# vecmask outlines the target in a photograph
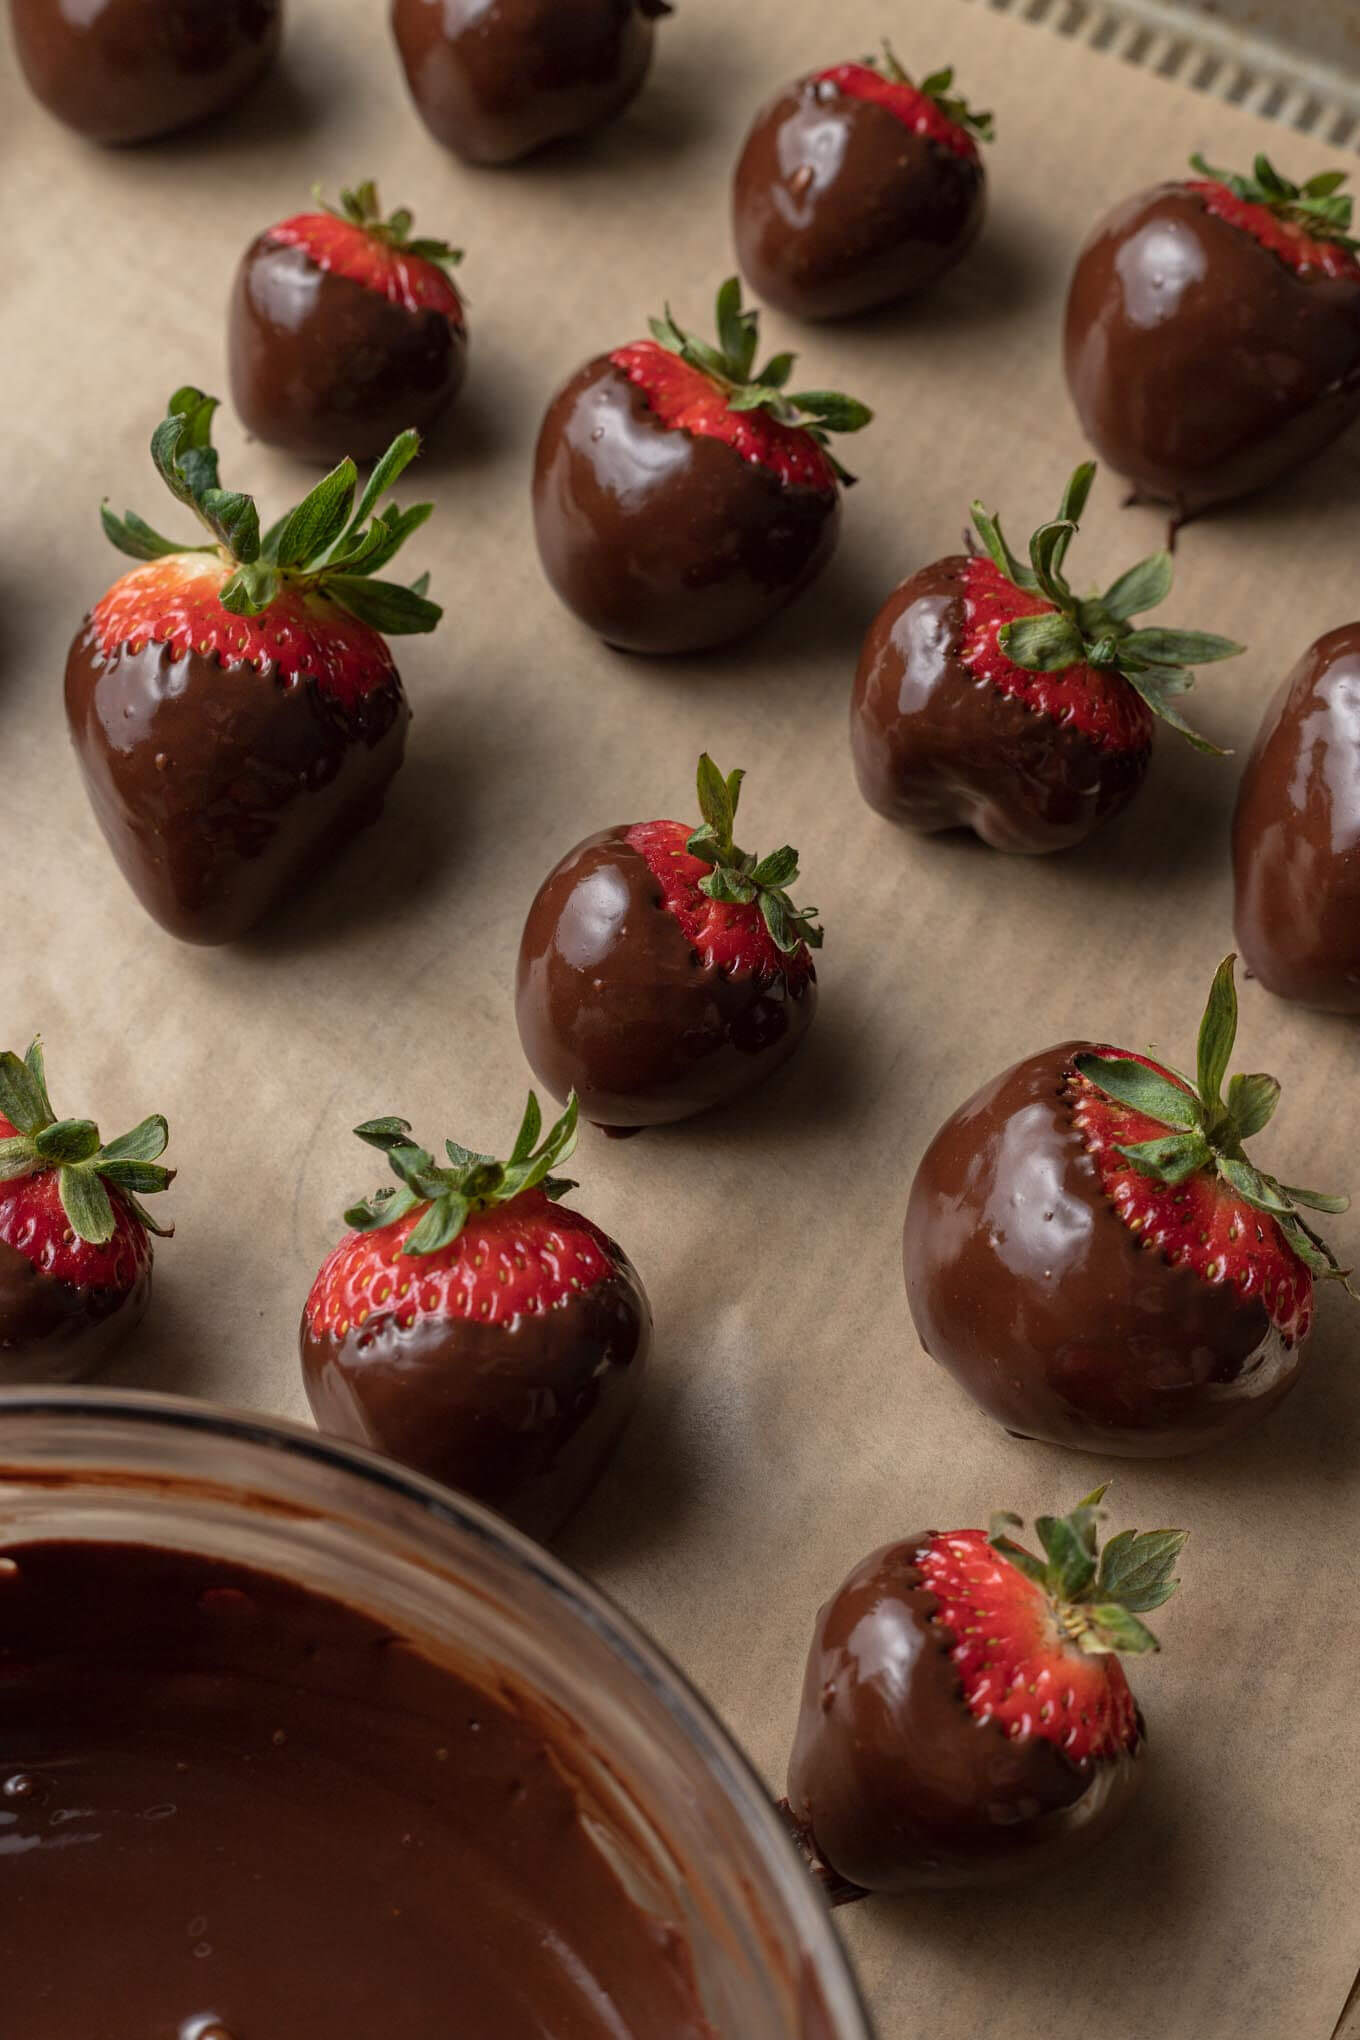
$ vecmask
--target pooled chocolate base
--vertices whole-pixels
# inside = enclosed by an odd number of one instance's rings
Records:
[[[544,882],[529,912],[521,943],[516,984],[516,1019],[527,1060],[541,1083],[559,1100],[578,1092],[582,1117],[609,1128],[629,1129],[675,1121],[746,1093],[791,1057],[812,1021],[816,1001],[816,976],[762,978],[750,971],[734,973],[699,960],[642,854],[626,842],[627,824],[588,837],[564,858]]]
[[[1246,1430],[1279,1402],[1298,1378],[1303,1347],[1286,1347],[1261,1303],[1176,1266],[1141,1245],[1109,1204],[1064,1092],[1074,1056],[1102,1051],[1091,1043],[1069,1042],[1019,1063],[979,1091],[946,1122],[925,1153],[912,1187],[903,1233],[904,1274],[912,1318],[927,1354],[950,1372],[983,1410],[1012,1433],[1111,1456],[1166,1457],[1194,1451]]]
[[[862,647],[852,700],[851,741],[857,779],[865,800],[878,812],[923,834],[968,827],[993,849],[1039,855],[1074,846],[1125,807],[1144,781],[1151,748],[1115,751],[1099,746],[1080,730],[1037,713],[967,667],[960,656],[965,624],[962,578],[968,563],[963,555],[938,561],[904,582],[879,612]]]
[[[314,1417],[321,1429],[372,1447],[443,1483],[488,1504],[539,1540],[553,1536],[594,1486],[639,1400],[651,1336],[651,1313],[627,1257],[610,1244],[619,1271],[545,1314],[507,1323],[424,1320],[403,1328],[397,1316],[375,1317],[341,1335],[312,1332],[304,1315],[300,1334],[304,1381]]]
[[[820,1611],[808,1661],[788,1779],[788,1811],[813,1852],[843,1885],[881,1892],[981,1884],[1038,1874],[1095,1844],[1118,1822],[1138,1786],[1143,1745],[1118,1756],[1077,1764],[1037,1735],[1013,1739],[998,1722],[983,1723],[970,1716],[949,1651],[953,1638],[931,1620],[938,1599],[925,1584],[916,1559],[933,1531],[872,1552]]]
[[[1283,684],[1267,712],[1240,785],[1233,830],[1237,938],[1247,970],[1277,995],[1324,1011],[1360,1014],[1360,624],[1351,624],[1324,635],[1305,654]]]
[[[1243,230],[1209,213],[1195,192],[1172,182],[1127,200],[1097,225],[1077,260],[1066,309],[1065,358],[1068,385],[1083,431],[1100,458],[1133,483],[1141,495],[1192,512],[1259,488],[1319,453],[1360,415],[1360,282],[1313,273],[1303,277]]]
[[[66,673],[66,705],[71,734],[96,818],[129,884],[152,917],[184,941],[212,944],[235,940],[315,872],[381,809],[387,786],[401,762],[409,711],[397,676],[347,709],[308,678],[286,683],[275,672],[192,652],[176,658],[164,645],[122,646],[105,658],[88,626],[73,642]]]
[[[569,1722],[489,1672],[487,1684],[422,1654],[419,1644],[340,1602],[247,1566],[140,1544],[10,1543],[0,1584],[0,1957],[4,1972],[4,2030],[16,2040],[161,2040],[432,2040],[432,2035],[559,2040],[711,2040],[682,1924],[643,1911],[612,1861],[612,1815],[588,1788]]]
[[[469,162],[492,165],[512,163],[558,140],[590,131],[619,115],[637,94],[651,65],[655,18],[669,10],[660,0],[392,0],[392,27],[416,109],[434,138]]]
[[[437,309],[412,310],[351,279],[320,268],[303,249],[272,242],[266,232],[250,246],[237,272],[229,318],[229,372],[233,402],[246,428],[267,443],[306,458],[333,465],[347,455],[360,462],[376,458],[408,426],[426,435],[447,411],[464,380],[467,349],[466,334]]]
[[[734,235],[739,266],[754,292],[765,301],[805,320],[840,318],[915,294],[932,285],[964,256],[980,232],[985,210],[985,177],[981,164],[913,131],[885,107],[839,91],[833,82],[809,77],[786,90],[756,120],[736,170],[733,198]]]
[[[55,117],[93,141],[109,144],[132,144],[176,131],[227,108],[253,86],[274,61],[282,32],[282,0],[82,0],[77,8],[65,0],[9,0],[17,59],[33,92]]]
[[[92,1375],[141,1322],[151,1297],[150,1261],[131,1290],[121,1297],[79,1291],[37,1267],[9,1243],[0,1239],[0,1387],[39,1383],[58,1384],[82,1380]]]
[[[541,428],[535,460],[533,503],[537,544],[549,581],[566,606],[610,644],[626,650],[665,654],[710,648],[736,639],[777,613],[816,577],[834,551],[840,523],[840,491],[787,485],[765,467],[750,463],[724,441],[664,426],[624,372],[603,355],[584,366],[552,401]]]

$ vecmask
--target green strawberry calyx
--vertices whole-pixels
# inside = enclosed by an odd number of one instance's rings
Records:
[[[797,852],[787,844],[760,859],[737,848],[732,837],[744,771],[736,770],[724,777],[706,752],[700,758],[697,776],[697,795],[703,821],[687,840],[688,853],[713,866],[708,875],[699,881],[700,890],[715,901],[742,904],[757,902],[770,937],[782,954],[791,954],[802,946],[821,948],[825,933],[816,920],[817,908],[797,909],[787,891],[800,878]]]
[[[141,1203],[140,1196],[166,1191],[176,1172],[158,1164],[169,1140],[165,1117],[151,1114],[128,1133],[104,1144],[93,1120],[58,1118],[49,1098],[41,1039],[35,1038],[23,1058],[11,1051],[0,1052],[0,1111],[16,1131],[0,1141],[0,1182],[13,1181],[55,1170],[60,1203],[74,1233],[87,1244],[102,1246],[113,1238],[118,1218],[108,1188],[113,1186],[136,1221],[149,1233],[170,1238],[175,1228],[159,1224]]]
[[[410,586],[375,578],[434,508],[428,502],[403,509],[379,502],[420,450],[420,436],[412,429],[399,434],[373,468],[355,505],[358,477],[354,461],[343,459],[299,504],[262,533],[255,499],[220,487],[217,450],[211,444],[212,419],[219,401],[188,385],[175,393],[151,441],[152,460],[168,489],[207,529],[214,543],[192,547],[163,536],[133,511],[117,518],[104,503],[100,512],[105,534],[120,551],[141,562],[184,553],[217,554],[231,570],[217,597],[230,613],[253,617],[268,609],[286,587],[319,591],[384,636],[433,631],[443,611],[427,597],[428,574]]]
[[[410,209],[402,207],[384,218],[375,181],[369,179],[352,189],[341,189],[339,206],[330,204],[320,184],[313,185],[313,196],[325,212],[353,226],[399,253],[429,261],[449,271],[462,262],[463,252],[436,238],[411,238],[414,217]]]
[[[1043,1549],[1042,1558],[1014,1540],[1009,1532],[1022,1526],[1022,1518],[1005,1510],[992,1515],[988,1538],[991,1547],[1046,1593],[1063,1636],[1086,1653],[1148,1654],[1161,1648],[1155,1636],[1139,1617],[1166,1603],[1180,1584],[1173,1571],[1188,1534],[1179,1530],[1121,1531],[1100,1546],[1097,1527],[1108,1482],[1087,1494],[1067,1517],[1037,1516],[1032,1527]]]
[[[345,1211],[345,1222],[360,1233],[387,1227],[422,1206],[427,1207],[400,1247],[410,1257],[436,1253],[456,1240],[474,1214],[508,1203],[530,1189],[541,1188],[554,1200],[577,1186],[573,1181],[550,1173],[576,1148],[579,1108],[576,1093],[571,1093],[564,1111],[540,1142],[543,1115],[536,1096],[531,1090],[514,1147],[505,1162],[446,1140],[447,1167],[412,1140],[410,1122],[394,1117],[375,1119],[353,1129],[359,1138],[385,1154],[398,1181]]]
[[[1117,672],[1138,693],[1151,711],[1204,753],[1227,755],[1184,720],[1174,702],[1194,685],[1193,666],[1238,656],[1245,647],[1215,633],[1133,626],[1133,616],[1159,605],[1171,591],[1174,569],[1170,552],[1162,550],[1125,571],[1100,595],[1077,597],[1062,571],[1097,471],[1094,461],[1078,466],[1067,484],[1056,518],[1040,526],[1030,538],[1028,565],[1014,556],[1002,532],[999,517],[974,500],[972,520],[994,565],[1015,587],[1048,601],[1054,613],[1018,618],[1003,625],[997,635],[1001,651],[1015,665],[1030,671],[1058,672],[1079,664]]]
[[[1302,229],[1314,240],[1333,242],[1352,253],[1360,252],[1360,241],[1351,235],[1353,195],[1341,191],[1350,173],[1334,170],[1321,172],[1299,185],[1280,174],[1264,154],[1256,155],[1251,176],[1213,167],[1197,152],[1188,160],[1199,176],[1222,186],[1242,201],[1264,208],[1289,224]]]

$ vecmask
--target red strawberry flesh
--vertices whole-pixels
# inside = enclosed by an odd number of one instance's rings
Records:
[[[1071,725],[1109,752],[1142,752],[1151,746],[1156,719],[1134,688],[1115,670],[1078,663],[1057,672],[1033,671],[1013,664],[998,642],[1001,627],[1019,618],[1058,613],[1049,600],[1014,585],[987,556],[970,557],[964,572],[965,639],[961,659],[969,669],[1027,707],[1054,722]]]
[[[433,1254],[403,1255],[402,1246],[429,1206],[421,1204],[388,1226],[347,1235],[326,1258],[307,1300],[306,1319],[311,1333],[340,1336],[373,1320],[396,1319],[404,1328],[426,1319],[462,1319],[510,1326],[523,1317],[543,1315],[616,1273],[606,1237],[593,1223],[534,1189],[471,1217],[455,1240]]]
[[[730,408],[728,391],[717,380],[653,340],[642,340],[614,350],[608,358],[643,395],[649,408],[665,427],[723,441],[751,464],[764,467],[786,485],[835,494],[838,488],[837,475],[826,453],[808,430],[782,422],[763,408],[737,412]]]
[[[287,586],[258,616],[240,616],[224,608],[217,595],[232,570],[217,555],[188,553],[159,559],[136,568],[113,584],[92,610],[92,622],[101,653],[107,658],[122,645],[136,651],[147,643],[168,645],[178,657],[193,651],[274,671],[286,681],[312,677],[322,690],[347,707],[394,680],[395,668],[384,638],[321,592]]]
[[[937,1534],[918,1556],[923,1579],[940,1601],[933,1619],[953,1637],[949,1649],[967,1708],[980,1723],[997,1722],[1013,1738],[1035,1737],[1051,1743],[1077,1765],[1135,1749],[1140,1737],[1137,1709],[1118,1658],[1111,1653],[1088,1653],[1064,1635],[1045,1590],[992,1548],[981,1529]]]
[[[1202,1170],[1176,1186],[1140,1173],[1117,1149],[1166,1136],[1167,1126],[1108,1096],[1073,1068],[1066,1083],[1074,1120],[1097,1166],[1103,1190],[1123,1222],[1151,1250],[1159,1251],[1172,1266],[1186,1266],[1212,1285],[1231,1284],[1245,1300],[1258,1300],[1289,1346],[1307,1337],[1313,1314],[1313,1278],[1271,1216],[1248,1205],[1211,1169]],[[1183,1080],[1159,1064],[1121,1049],[1099,1048],[1093,1053],[1137,1062],[1188,1092]]]
[[[853,62],[835,66],[816,74],[817,82],[825,81],[845,95],[882,106],[912,132],[940,144],[970,161],[979,161],[979,151],[973,137],[966,128],[949,118],[935,100],[907,80],[894,80],[872,66]]]
[[[735,973],[750,973],[767,980],[781,975],[796,985],[812,972],[811,954],[806,942],[784,955],[772,940],[758,904],[711,900],[699,887],[713,867],[686,849],[694,829],[674,820],[661,820],[633,825],[626,833],[626,842],[641,854],[662,890],[667,909],[676,917],[690,946],[703,963]]]
[[[348,279],[412,311],[433,310],[444,315],[455,326],[462,328],[466,321],[462,301],[442,265],[400,247],[350,221],[325,212],[297,215],[268,229],[267,239],[274,244],[300,248],[318,268]]]
[[[1272,208],[1241,197],[1221,183],[1207,180],[1188,181],[1186,188],[1198,195],[1210,214],[1243,231],[1301,275],[1319,271],[1331,278],[1360,282],[1360,256],[1340,242],[1311,235],[1303,225],[1282,216]]]
[[[109,1241],[99,1246],[76,1235],[60,1201],[58,1171],[47,1169],[0,1183],[0,1238],[42,1273],[83,1290],[121,1296],[130,1293],[151,1262],[151,1240],[113,1185],[106,1185],[115,1216],[115,1229]],[[18,1130],[0,1114],[0,1139],[13,1138]]]

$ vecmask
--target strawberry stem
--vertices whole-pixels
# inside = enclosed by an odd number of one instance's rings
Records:
[[[1351,252],[1360,251],[1360,241],[1351,236],[1353,196],[1340,191],[1349,178],[1345,171],[1326,171],[1317,174],[1299,186],[1279,173],[1264,154],[1257,154],[1250,177],[1212,167],[1198,152],[1189,159],[1192,168],[1202,177],[1223,186],[1239,199],[1268,210],[1282,220],[1303,229],[1315,240],[1332,242]]]
[[[1105,1483],[1086,1496],[1067,1517],[1036,1517],[1033,1527],[1044,1552],[1042,1558],[1014,1540],[1008,1532],[1023,1525],[1020,1516],[1000,1511],[992,1517],[988,1540],[993,1549],[1047,1593],[1063,1635],[1087,1653],[1145,1654],[1160,1649],[1157,1639],[1139,1617],[1164,1604],[1180,1585],[1173,1571],[1188,1534],[1182,1531],[1166,1529],[1143,1533],[1132,1530],[1121,1531],[1101,1548],[1098,1540],[1099,1505],[1109,1486]]]
[[[1013,664],[1027,670],[1055,672],[1080,664],[1117,671],[1155,713],[1200,750],[1220,757],[1226,754],[1186,723],[1173,702],[1195,684],[1192,666],[1238,656],[1244,648],[1234,641],[1211,633],[1132,627],[1133,615],[1159,605],[1171,590],[1173,571],[1170,553],[1161,551],[1127,570],[1100,596],[1077,598],[1062,570],[1097,471],[1095,462],[1084,462],[1070,477],[1056,518],[1036,529],[1029,542],[1029,564],[1018,561],[1005,539],[998,516],[976,501],[971,505],[974,524],[993,563],[1014,586],[1051,604],[1049,612],[1012,620],[998,631],[999,648]]]
[[[733,833],[743,771],[736,770],[724,778],[706,752],[700,758],[697,777],[698,800],[703,821],[686,842],[688,852],[713,866],[707,877],[699,881],[700,890],[715,901],[748,904],[756,900],[770,936],[781,953],[790,954],[803,945],[820,949],[825,933],[816,921],[816,908],[796,909],[787,890],[800,877],[796,851],[787,844],[760,860],[734,846]]]
[[[1245,1203],[1273,1218],[1290,1247],[1315,1277],[1340,1280],[1352,1296],[1348,1270],[1342,1269],[1330,1247],[1303,1218],[1300,1207],[1339,1215],[1349,1209],[1349,1198],[1289,1186],[1257,1169],[1246,1157],[1244,1142],[1267,1124],[1279,1103],[1280,1087],[1276,1079],[1263,1073],[1237,1075],[1228,1080],[1226,1100],[1222,1091],[1237,1036],[1239,1009],[1234,974],[1235,956],[1227,956],[1216,971],[1198,1033],[1195,1083],[1180,1082],[1128,1056],[1081,1053],[1073,1061],[1078,1074],[1108,1097],[1171,1129],[1165,1136],[1117,1148],[1139,1173],[1172,1186],[1211,1168]]]
[[[934,102],[945,118],[980,140],[990,142],[995,139],[994,117],[990,111],[975,113],[964,99],[952,91],[955,75],[953,67],[944,67],[929,74],[916,85],[898,57],[891,43],[884,37],[880,54],[864,59],[865,67],[874,70],[891,83],[907,86]]]
[[[342,189],[339,206],[332,205],[325,199],[321,184],[312,185],[313,196],[326,212],[358,228],[374,239],[404,254],[423,259],[450,270],[462,262],[463,252],[438,239],[411,238],[413,215],[408,208],[400,208],[387,218],[383,217],[376,184],[371,178],[353,189]]]
[[[572,1181],[552,1175],[550,1170],[568,1158],[576,1145],[579,1105],[573,1091],[564,1112],[540,1143],[543,1116],[536,1096],[531,1090],[514,1147],[505,1163],[446,1140],[447,1168],[411,1140],[411,1123],[396,1116],[374,1120],[354,1128],[357,1137],[386,1154],[399,1184],[383,1188],[345,1212],[345,1223],[364,1233],[387,1226],[423,1206],[423,1215],[402,1244],[401,1253],[416,1256],[438,1252],[456,1240],[473,1214],[505,1203],[538,1186],[555,1199],[577,1186]]]
[[[106,1185],[114,1186],[139,1225],[161,1238],[173,1235],[173,1226],[162,1226],[140,1205],[139,1194],[156,1194],[168,1188],[176,1173],[157,1163],[168,1142],[168,1123],[162,1115],[152,1115],[115,1140],[102,1144],[97,1126],[91,1120],[57,1120],[48,1092],[41,1039],[36,1036],[22,1059],[12,1051],[0,1052],[0,1111],[15,1129],[14,1135],[0,1140],[0,1183],[57,1169],[59,1199],[75,1234],[91,1245],[104,1245],[113,1237],[117,1216]]]

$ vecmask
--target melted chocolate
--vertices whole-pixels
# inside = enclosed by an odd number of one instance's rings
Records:
[[[282,32],[282,0],[83,0],[75,7],[66,0],[9,0],[18,61],[33,92],[53,115],[92,140],[113,145],[147,140],[197,122],[235,103],[262,75],[274,60]]]
[[[407,1329],[391,1314],[338,1335],[301,1326],[302,1362],[309,1403],[320,1428],[370,1446],[491,1506],[540,1540],[555,1534],[594,1485],[638,1402],[651,1336],[651,1314],[636,1274],[618,1246],[609,1244],[618,1272],[544,1314],[501,1323],[421,1319]]]
[[[1112,1455],[1158,1457],[1194,1451],[1248,1428],[1286,1395],[1301,1368],[1301,1347],[1286,1348],[1259,1301],[1215,1285],[1143,1248],[1108,1202],[1062,1089],[1073,1058],[1094,1046],[1073,1041],[1019,1063],[977,1093],[948,1120],[927,1149],[913,1185],[902,1238],[908,1303],[923,1346],[995,1420],[1016,1434]]]
[[[1329,1011],[1360,1014],[1360,622],[1327,633],[1312,646],[1287,677],[1268,711],[1241,781],[1233,832],[1237,938],[1248,970],[1279,996]]]
[[[840,491],[789,485],[721,440],[663,426],[637,387],[605,356],[585,365],[552,401],[539,434],[533,488],[535,527],[542,562],[555,591],[572,611],[611,645],[647,653],[694,651],[734,640],[772,616],[813,580],[834,551],[840,523]]]
[[[132,1289],[124,1294],[79,1289],[37,1267],[14,1247],[0,1239],[0,1385],[71,1382],[90,1376],[142,1320],[150,1299],[151,1269],[149,1256]]]
[[[392,24],[411,93],[420,116],[435,138],[470,163],[508,164],[564,137],[585,133],[619,115],[639,91],[651,63],[655,19],[670,10],[663,0],[392,0]]]
[[[425,435],[448,409],[465,376],[467,345],[465,331],[437,309],[413,310],[352,279],[320,268],[303,249],[273,242],[267,232],[255,240],[238,269],[229,316],[229,368],[233,401],[246,428],[263,440],[302,457],[331,464],[349,455],[360,462],[378,457],[398,433],[411,426]]]
[[[658,2040],[714,2040],[698,2004],[690,1951],[679,1925],[642,1911],[606,1853],[613,1823],[584,1780],[568,1724],[501,1679],[492,1686],[424,1655],[417,1644],[340,1602],[241,1564],[131,1544],[35,1543],[8,1547],[16,1571],[0,1580],[0,1933],[6,2030],[26,2040],[64,2040],[94,2030],[104,2040],[430,2040],[432,2034],[495,2035],[497,2040],[613,2040],[621,2031]]]
[[[1360,414],[1360,281],[1297,273],[1245,231],[1208,212],[1199,196],[1180,184],[1164,184],[1123,203],[1097,225],[1078,259],[1067,304],[1065,350],[1068,385],[1084,431],[1098,454],[1146,495],[1190,511],[1258,488],[1321,451]]]
[[[878,812],[925,834],[966,826],[995,849],[1040,854],[1073,846],[1126,806],[1146,776],[1150,750],[1118,751],[1099,746],[1080,730],[1037,713],[968,668],[960,658],[965,626],[962,579],[968,561],[958,555],[938,561],[907,580],[882,607],[863,644],[852,701],[851,740],[857,778],[864,797]]]
[[[981,165],[914,131],[883,106],[840,92],[832,81],[807,77],[785,91],[760,114],[747,140],[736,171],[733,197],[736,250],[742,272],[760,298],[807,320],[847,316],[916,293],[934,283],[966,253],[980,230],[985,212],[985,177]]]
[[[972,1717],[949,1656],[953,1635],[930,1619],[938,1605],[915,1562],[932,1531],[871,1553],[821,1610],[809,1656],[788,1781],[790,1812],[823,1863],[851,1885],[877,1891],[973,1884],[1036,1873],[1098,1840],[1119,1820],[1138,1784],[1142,1749],[1078,1766],[1040,1736],[1012,1739],[1001,1724]]]
[[[308,678],[286,683],[274,671],[194,653],[175,659],[166,646],[120,647],[105,659],[88,625],[73,642],[66,673],[66,705],[71,734],[97,820],[126,878],[149,913],[180,939],[208,944],[235,940],[379,813],[388,783],[401,762],[409,711],[397,676],[347,709]]]
[[[542,1084],[560,1100],[577,1091],[583,1116],[606,1127],[629,1128],[675,1121],[744,1093],[789,1059],[812,1021],[816,998],[815,976],[764,979],[749,970],[733,972],[700,961],[642,855],[626,842],[626,824],[587,837],[550,872],[530,908],[519,951],[515,1014],[526,1058]]]

